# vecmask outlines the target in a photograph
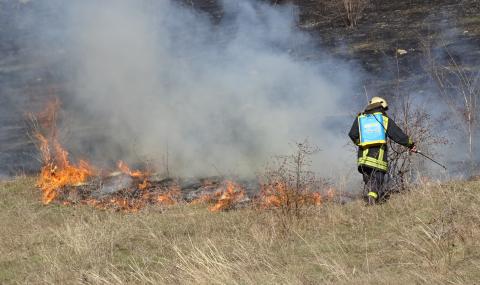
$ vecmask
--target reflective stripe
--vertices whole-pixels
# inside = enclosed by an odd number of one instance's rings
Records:
[[[384,161],[384,150],[383,146],[380,146],[379,154],[378,159],[378,160],[383,161]]]
[[[387,116],[383,116],[384,127],[386,132],[387,132],[388,135],[387,129],[388,131],[388,118]]]
[[[364,165],[378,169],[386,172],[388,170],[388,166],[387,162],[383,161],[380,161],[377,159],[369,157],[360,157],[358,160],[358,164],[360,165]]]
[[[360,143],[359,146],[367,147],[372,146],[381,145],[386,143],[386,141],[384,140],[377,140],[375,141],[370,141],[367,143]]]
[[[388,167],[388,163],[382,160],[381,160],[371,157],[368,156],[369,148],[367,148],[363,150],[362,155],[363,156],[358,159],[358,164],[365,165],[376,168],[382,170],[387,171]],[[383,156],[383,151],[381,152],[382,156]]]
[[[375,198],[373,199],[376,199],[378,198],[378,194],[374,192],[370,192],[369,191],[368,196]]]

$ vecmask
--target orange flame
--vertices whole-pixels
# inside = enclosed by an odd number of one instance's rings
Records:
[[[322,196],[321,194],[317,192],[315,192],[311,193],[311,195],[312,201],[314,205],[318,206],[322,204]]]
[[[138,170],[131,171],[129,167],[124,161],[120,160],[117,164],[118,169],[123,173],[128,175],[132,177],[141,178],[148,175],[146,174],[148,173],[144,173]]]
[[[284,183],[280,182],[276,182],[271,184],[265,185],[262,186],[261,197],[261,206],[264,208],[271,208],[269,207],[277,208],[281,206],[286,204],[288,200],[288,186]]]
[[[260,206],[263,208],[277,208],[287,206],[294,203],[304,205],[315,205],[317,206],[322,204],[324,199],[323,195],[318,192],[311,192],[307,191],[303,192],[297,192],[285,182],[272,182],[274,183],[262,185],[262,189],[260,199]],[[327,193],[327,198],[330,199],[336,194],[333,188],[330,188]]]
[[[58,196],[58,189],[68,185],[74,186],[86,182],[88,177],[94,173],[93,168],[85,161],[80,161],[78,165],[71,165],[68,159],[68,152],[63,149],[59,143],[55,140],[51,143],[54,145],[55,153],[55,157],[51,157],[51,153],[48,140],[41,134],[37,133],[36,136],[40,143],[40,148],[44,165],[41,170],[40,176],[37,182],[37,186],[43,191],[42,200],[43,204],[48,204]]]
[[[195,199],[190,202],[189,204],[193,205],[204,204],[209,203],[215,200],[215,196],[219,196],[218,194],[216,195],[216,193],[209,193],[202,195]]]
[[[140,190],[144,190],[148,188],[150,185],[150,184],[147,179],[144,179],[144,181],[138,185],[138,187]]]
[[[176,184],[167,188],[163,184],[151,179],[153,172],[148,171],[133,170],[123,161],[118,161],[117,166],[120,171],[133,179],[127,179],[127,186],[123,183],[107,197],[97,198],[85,198],[85,193],[91,193],[95,180],[86,189],[69,187],[84,184],[91,176],[96,175],[100,176],[104,172],[96,171],[88,162],[81,160],[76,164],[69,162],[69,154],[62,146],[57,138],[56,121],[56,113],[60,105],[60,101],[56,100],[48,105],[45,111],[30,119],[35,123],[35,131],[34,135],[37,140],[43,163],[37,185],[42,191],[42,203],[47,204],[55,200],[64,205],[74,205],[78,203],[89,205],[101,209],[112,209],[131,212],[135,212],[147,205],[151,204],[174,205],[183,200],[180,187]],[[291,203],[307,205],[321,205],[324,200],[331,200],[335,195],[335,189],[329,188],[324,196],[318,192],[311,192],[307,189],[297,193],[288,181],[275,181],[261,186],[260,200],[262,208],[277,208],[287,206]],[[202,182],[202,189],[207,193],[190,202],[190,204],[209,203],[208,211],[215,212],[229,210],[236,204],[242,202],[246,196],[244,189],[239,185],[231,181],[225,181],[219,189],[219,181],[215,179],[207,179]],[[117,173],[108,177],[114,180]],[[82,195],[72,195],[72,198],[66,196],[71,193]],[[69,199],[76,199],[81,196],[79,201]],[[120,176],[121,180],[126,177]]]
[[[178,202],[181,198],[181,191],[180,187],[176,186],[173,186],[169,191],[163,194],[158,195],[156,200],[160,203],[166,205],[174,205],[178,203]]]
[[[216,212],[229,209],[230,208],[236,203],[243,199],[245,197],[245,193],[243,189],[238,185],[230,181],[227,181],[225,191],[218,193],[222,193],[216,204],[208,208],[212,212]]]

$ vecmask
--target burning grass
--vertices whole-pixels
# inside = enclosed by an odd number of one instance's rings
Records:
[[[153,205],[157,204],[167,206],[190,202],[184,199],[179,180],[167,179],[156,180],[153,174],[146,171],[133,170],[123,161],[118,162],[118,171],[105,176],[97,173],[87,162],[81,160],[77,166],[69,162],[68,152],[64,150],[55,138],[50,141],[37,132],[36,137],[39,141],[40,148],[44,163],[36,185],[42,192],[42,200],[45,205],[54,202],[65,205],[84,204],[103,209],[113,209],[132,212],[136,212],[148,205]],[[208,183],[199,187],[203,187],[204,193],[200,193],[191,203],[195,204],[204,203],[211,203],[210,211],[215,212],[231,209],[247,198],[242,186],[228,180],[214,184]],[[54,145],[53,151],[49,148]]]
[[[167,179],[159,181],[153,179],[153,174],[149,171],[133,170],[123,161],[118,161],[117,165],[118,171],[109,171],[106,176],[104,171],[98,171],[85,160],[80,160],[77,165],[70,161],[69,154],[59,141],[56,123],[60,106],[60,101],[56,99],[48,103],[44,111],[37,114],[28,114],[32,130],[31,134],[38,146],[43,164],[36,186],[42,191],[42,201],[45,205],[54,202],[64,205],[84,204],[103,209],[111,208],[124,211],[135,212],[148,205],[156,204],[167,205],[174,205],[178,203],[185,202],[179,184]],[[212,193],[208,193],[196,199],[195,203],[204,202],[217,203],[211,207],[212,211],[226,210],[232,207],[245,196],[244,191],[229,181],[225,181],[225,187],[220,186]]]
[[[36,136],[40,144],[40,148],[44,165],[42,168],[37,185],[43,191],[42,199],[43,203],[47,204],[53,201],[58,195],[59,189],[60,189],[66,186],[73,186],[80,185],[86,182],[88,178],[94,174],[93,168],[85,161],[81,160],[78,165],[72,165],[68,159],[68,152],[63,149],[56,139],[53,142],[55,155],[52,156],[49,145],[49,141],[44,136],[37,132]]]
[[[182,186],[182,180],[166,178],[160,180],[152,170],[131,169],[129,165],[123,161],[118,161],[116,170],[98,170],[86,161],[80,159],[78,163],[72,163],[67,150],[60,144],[56,125],[60,104],[57,99],[49,103],[44,111],[36,115],[30,113],[29,117],[32,127],[32,135],[38,146],[43,164],[36,186],[42,191],[42,203],[47,204],[54,202],[64,205],[86,204],[101,209],[113,209],[132,212],[136,212],[148,205],[156,205],[169,206],[181,203],[196,204],[210,203],[209,211],[216,212],[228,210],[243,206],[249,201],[253,204],[259,204],[261,208],[278,208],[287,209],[294,205],[296,210],[301,206],[321,205],[322,197],[318,188],[313,191],[305,186],[314,185],[309,181],[304,181],[303,175],[306,157],[312,153],[306,144],[298,144],[299,148],[298,155],[294,159],[296,167],[296,184],[291,183],[293,179],[285,165],[281,165],[281,170],[271,174],[273,178],[281,180],[262,183],[261,193],[250,193],[254,197],[249,197],[241,184],[227,179],[206,180],[194,189],[195,194],[193,198]]]
[[[395,195],[386,204],[367,208],[360,201],[346,204],[324,203],[322,207],[310,207],[303,221],[292,224],[284,233],[275,213],[257,208],[247,208],[211,215],[207,205],[176,204],[165,211],[149,205],[136,214],[110,211],[92,211],[91,207],[80,204],[72,208],[50,203],[46,207],[38,202],[41,193],[33,190],[35,179],[21,178],[11,182],[0,184],[0,284],[277,284],[475,284],[480,278],[480,182],[454,182],[443,185],[424,185],[407,193]]]
[[[47,204],[54,202],[65,205],[84,204],[103,209],[111,208],[124,211],[136,212],[148,205],[160,204],[166,207],[180,203],[198,204],[207,203],[212,205],[208,208],[212,213],[232,209],[251,201],[263,208],[277,208],[288,209],[294,207],[313,205],[320,205],[323,199],[321,193],[304,188],[306,184],[302,181],[302,189],[293,186],[289,179],[277,174],[272,176],[276,178],[282,177],[280,181],[273,180],[262,184],[260,193],[253,193],[255,199],[249,199],[243,186],[230,180],[205,180],[194,189],[197,193],[193,199],[186,198],[179,179],[157,179],[151,171],[133,170],[122,160],[117,163],[117,171],[109,171],[107,176],[104,171],[98,171],[87,162],[81,159],[77,165],[70,162],[68,152],[60,145],[54,131],[49,139],[37,130],[35,137],[38,142],[43,164],[36,186],[42,191],[42,203]]]

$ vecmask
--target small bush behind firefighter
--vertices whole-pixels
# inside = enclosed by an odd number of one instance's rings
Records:
[[[403,132],[392,119],[387,116],[388,105],[386,100],[380,97],[373,97],[363,112],[358,115],[354,121],[350,130],[349,135],[351,139],[358,147],[358,170],[363,176],[363,180],[367,189],[365,197],[369,204],[374,204],[383,198],[385,193],[384,186],[385,175],[388,171],[388,156],[387,139],[390,138],[395,142],[408,148],[415,153],[416,149],[415,144],[410,137]]]

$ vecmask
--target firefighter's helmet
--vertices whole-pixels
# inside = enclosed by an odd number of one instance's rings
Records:
[[[369,104],[380,104],[384,109],[388,109],[388,104],[386,100],[380,97],[374,97],[370,100]]]

